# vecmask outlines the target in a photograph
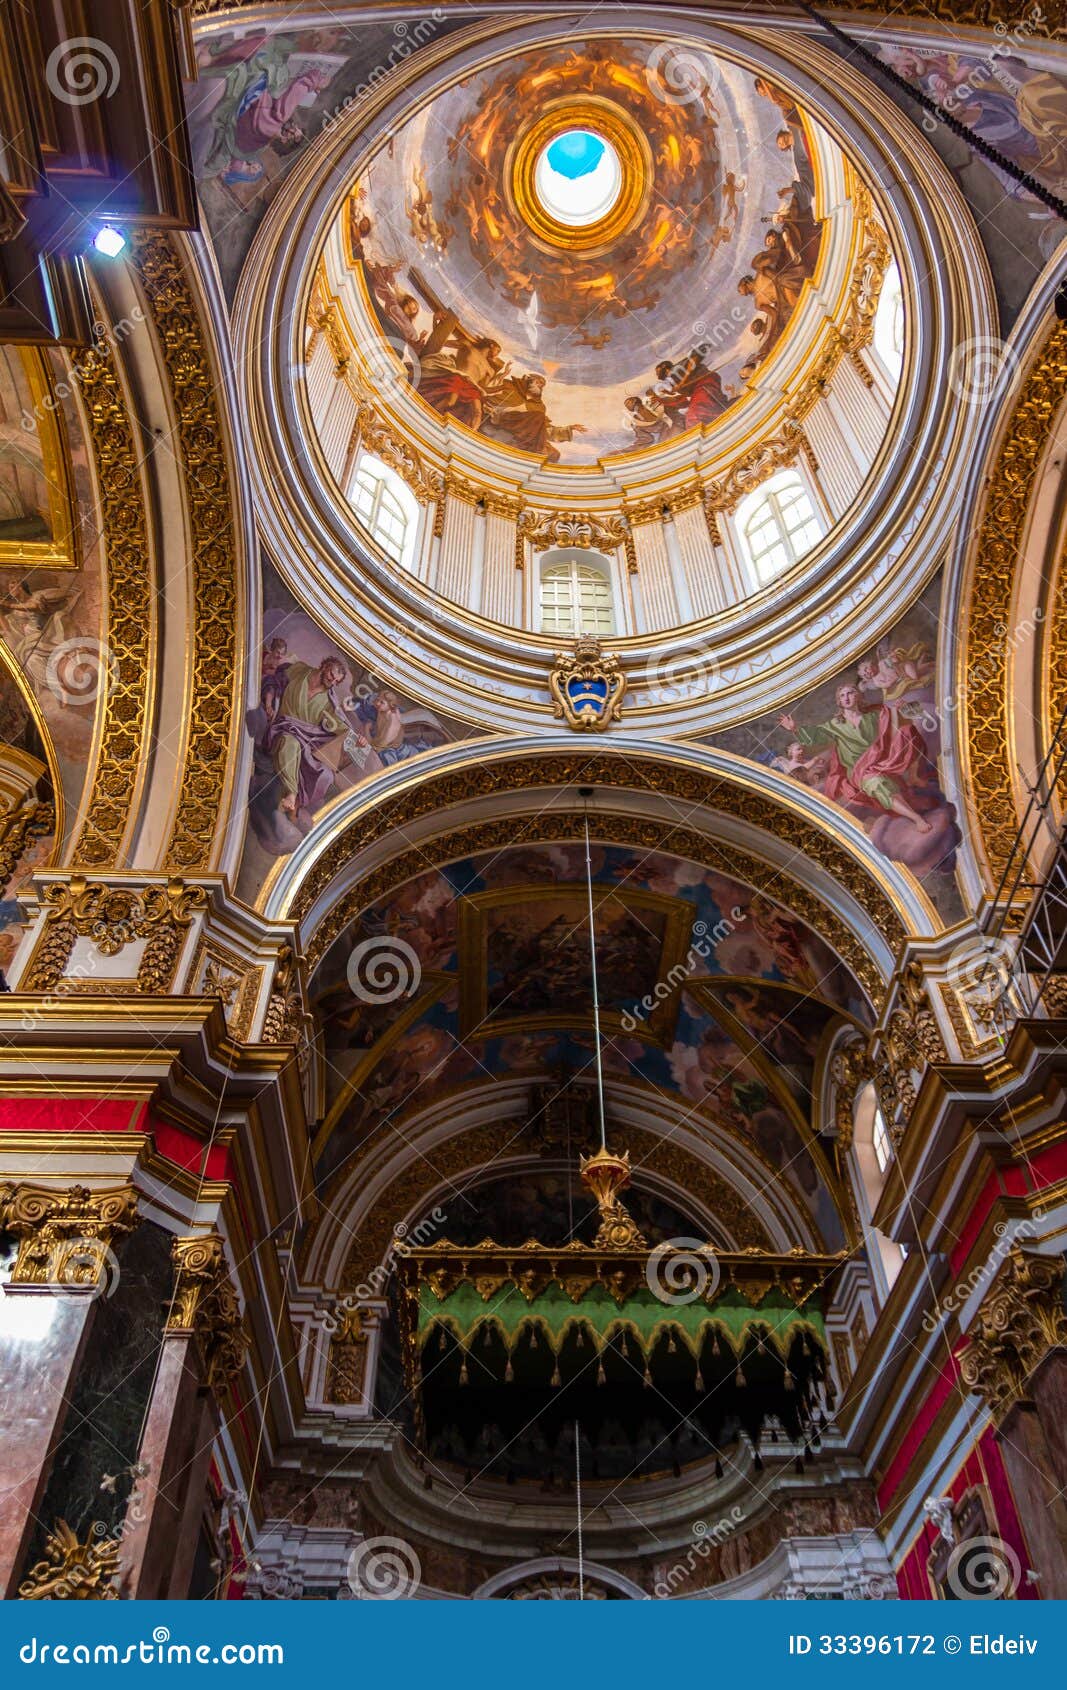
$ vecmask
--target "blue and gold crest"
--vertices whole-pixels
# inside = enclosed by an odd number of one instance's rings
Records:
[[[577,731],[602,732],[614,721],[621,720],[621,706],[627,681],[614,654],[603,654],[599,640],[583,634],[577,638],[572,653],[558,653],[548,682],[554,703],[554,716],[564,718]]]

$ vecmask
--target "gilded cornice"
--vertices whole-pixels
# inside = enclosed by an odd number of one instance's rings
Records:
[[[136,794],[153,676],[155,614],[148,526],[139,466],[139,454],[110,342],[105,335],[78,365],[89,443],[93,456],[103,538],[107,608],[104,660],[107,671],[99,749],[85,814],[72,857],[76,865],[97,870],[117,864]]]
[[[560,755],[518,760],[507,770],[479,765],[431,781],[352,824],[324,852],[298,890],[291,914],[301,921],[350,861],[353,852],[376,838],[403,832],[418,818],[495,791],[563,785],[576,779],[607,787],[619,784],[620,767],[609,755],[583,754],[579,761]],[[798,874],[805,857],[818,862],[867,912],[875,928],[895,949],[906,937],[903,923],[888,897],[848,852],[809,822],[763,796],[700,771],[656,763],[650,771],[635,763],[627,766],[627,785],[738,817],[791,844],[798,852]],[[871,958],[839,916],[794,875],[744,851],[711,839],[705,833],[666,821],[613,815],[596,818],[600,837],[688,858],[731,874],[782,901],[818,931],[851,968],[875,1005],[884,997],[885,983]],[[307,949],[309,968],[315,968],[333,941],[356,915],[426,869],[481,851],[516,843],[582,838],[582,815],[547,814],[468,825],[403,852],[359,881],[331,907],[310,938]]]
[[[191,698],[184,764],[178,780],[179,800],[164,866],[179,870],[210,867],[215,851],[235,725],[240,675],[238,559],[235,540],[236,514],[222,418],[215,391],[217,378],[204,326],[178,250],[165,235],[152,235],[137,240],[134,254],[170,380],[177,423],[176,438],[183,464],[190,533],[193,613]]]
[[[963,744],[969,767],[969,788],[976,828],[993,883],[1000,880],[1020,822],[1013,790],[1013,739],[1010,731],[1012,626],[1013,599],[1028,517],[1054,418],[1067,393],[1067,323],[1055,323],[1021,384],[987,488],[983,515],[962,601],[967,619],[960,690]],[[1050,647],[1050,668],[1054,698],[1067,704],[1067,614],[1062,595],[1055,606]]]

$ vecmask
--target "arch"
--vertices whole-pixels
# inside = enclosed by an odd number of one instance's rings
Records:
[[[1028,797],[1017,770],[1021,754],[1029,760],[1031,774],[1049,748],[1051,727],[1067,705],[1067,626],[1060,536],[1054,518],[1056,498],[1042,498],[1046,478],[1057,488],[1062,474],[1053,424],[1067,399],[1063,375],[1067,360],[1067,325],[1054,319],[1051,300],[1061,275],[1052,259],[1003,348],[986,402],[984,430],[961,509],[958,536],[945,583],[945,661],[950,683],[946,690],[955,718],[955,749],[967,822],[966,887],[972,906],[997,888]],[[1009,726],[1013,697],[1035,721],[1028,746],[1020,745],[1018,725]],[[1044,518],[1035,524],[1035,513],[1044,505]]]
[[[488,1086],[465,1097],[461,1124],[457,1126],[457,1094],[448,1093],[404,1118],[401,1135],[369,1140],[363,1150],[335,1172],[323,1186],[321,1211],[300,1246],[300,1279],[329,1290],[351,1290],[369,1281],[388,1259],[398,1222],[411,1227],[426,1213],[456,1200],[455,1192],[475,1185],[491,1160],[496,1174],[547,1168],[545,1160],[518,1135],[527,1083]],[[704,1218],[711,1241],[738,1248],[817,1250],[821,1247],[817,1231],[793,1194],[752,1146],[702,1120],[699,1131],[675,1100],[632,1086],[627,1094],[613,1093],[613,1146],[628,1151],[647,1189],[660,1191],[678,1207]],[[838,1203],[844,1223],[848,1205]],[[441,1225],[441,1236],[447,1236],[447,1218]]]
[[[599,1584],[616,1592],[620,1598],[635,1600],[649,1600],[648,1594],[632,1581],[609,1568],[594,1562],[579,1563],[576,1559],[561,1557],[542,1557],[513,1566],[493,1575],[472,1593],[472,1600],[507,1598],[517,1587],[532,1580],[559,1578],[572,1582],[577,1580],[581,1570],[586,1581]]]
[[[849,964],[875,1004],[879,1003],[904,938],[940,932],[942,920],[911,873],[875,853],[861,826],[846,812],[781,775],[734,755],[697,746],[651,747],[643,740],[619,735],[608,750],[577,748],[573,738],[556,735],[448,747],[386,772],[333,802],[292,857],[279,863],[260,897],[265,915],[299,922],[303,944],[313,963],[352,914],[404,877],[403,850],[414,851],[426,868],[429,838],[438,862],[470,851],[475,815],[495,809],[498,841],[508,839],[518,814],[534,812],[525,825],[533,839],[572,837],[582,821],[577,786],[592,786],[598,794],[592,816],[607,842],[627,829],[651,848],[670,834],[685,842],[665,849],[710,863],[733,861],[741,878],[759,887],[772,875],[786,899]],[[486,822],[480,837],[491,844],[491,824]]]

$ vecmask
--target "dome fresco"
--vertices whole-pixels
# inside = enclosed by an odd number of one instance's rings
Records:
[[[651,42],[618,38],[586,44],[546,45],[507,57],[444,90],[400,126],[357,178],[347,205],[347,242],[373,317],[421,399],[436,413],[499,444],[563,465],[585,465],[709,426],[746,395],[749,383],[785,333],[806,283],[816,275],[822,242],[816,154],[832,145],[783,88],[722,58],[694,49],[664,68]]]

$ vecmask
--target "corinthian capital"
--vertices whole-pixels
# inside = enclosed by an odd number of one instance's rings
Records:
[[[1063,1297],[1065,1265],[1063,1257],[1034,1255],[1015,1247],[982,1304],[968,1344],[961,1356],[961,1370],[964,1383],[981,1394],[997,1417],[1028,1394],[1030,1377],[1051,1349],[1067,1345],[1067,1316]]]
[[[98,1290],[108,1272],[116,1269],[111,1252],[113,1242],[133,1229],[137,1214],[137,1190],[131,1185],[99,1189],[75,1185],[65,1190],[28,1184],[0,1185],[0,1230],[13,1234],[19,1243],[11,1280],[12,1285],[57,1285],[71,1289]]]
[[[165,1330],[174,1334],[192,1334],[197,1344],[209,1386],[222,1386],[242,1368],[248,1344],[237,1294],[229,1277],[223,1240],[217,1232],[173,1239],[172,1250],[176,1276],[175,1289]]]

